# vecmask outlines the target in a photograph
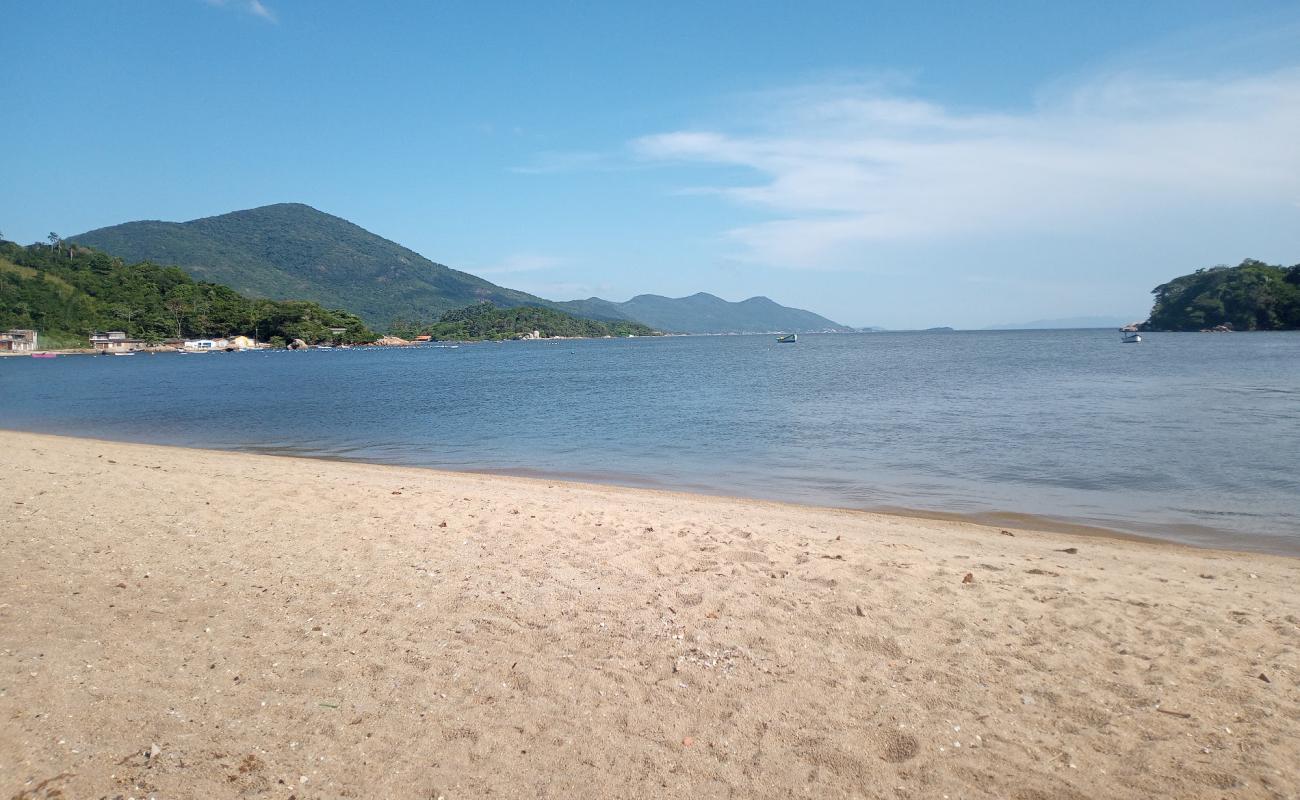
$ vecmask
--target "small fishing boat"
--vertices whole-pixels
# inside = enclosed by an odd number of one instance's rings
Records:
[[[57,357],[57,353],[32,353],[30,357],[37,358],[48,359]]]
[[[798,340],[797,334],[790,334],[784,336],[778,337],[776,341],[779,343],[796,343]]]
[[[111,355],[118,356],[133,356],[136,354],[133,352],[118,352]]]
[[[1122,343],[1140,343],[1142,339],[1138,331],[1138,327],[1135,325],[1128,325],[1120,329]]]

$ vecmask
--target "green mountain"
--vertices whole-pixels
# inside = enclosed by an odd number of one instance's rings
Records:
[[[346,307],[372,325],[385,328],[400,319],[429,320],[447,311],[485,300],[502,306],[549,305],[548,301],[526,293],[503,288],[475,276],[433,262],[408,249],[347,221],[299,203],[283,203],[180,223],[156,221],[131,222],[68,237],[70,241],[95,247],[128,261],[147,261],[179,266],[199,279],[226,284],[242,294],[272,298],[298,297],[333,307]]]
[[[637,321],[660,330],[685,333],[798,332],[847,329],[811,312],[788,308],[760,296],[734,304],[704,293],[682,298],[641,295],[621,304],[596,298],[559,303],[496,285],[479,277],[441,265],[343,219],[301,204],[288,202],[180,223],[155,221],[130,222],[69,237],[70,241],[95,247],[126,260],[178,265],[199,279],[225,284],[246,295],[274,298],[296,297],[351,310],[376,327],[397,329],[399,323],[420,323],[437,319],[442,313],[484,301],[503,307],[531,306],[559,309],[578,316],[605,321]]]
[[[703,292],[688,297],[672,298],[649,294],[639,295],[626,302],[618,303],[595,298],[553,304],[571,313],[595,319],[634,319],[666,332],[691,333],[741,333],[843,331],[852,330],[812,312],[783,306],[765,297],[755,297],[739,302],[730,302]]]
[[[470,340],[519,338],[537,331],[541,337],[586,337],[591,338],[660,335],[657,331],[639,323],[628,321],[604,322],[581,318],[551,308],[527,307],[499,308],[486,301],[466,308],[445,312],[437,323],[402,332],[407,335],[426,333],[438,340]]]
[[[313,342],[334,339],[331,328],[346,328],[342,340],[353,342],[371,341],[376,337],[358,317],[345,311],[328,310],[310,301],[274,301],[244,297],[228,287],[195,280],[178,268],[157,266],[146,262],[131,264],[83,246],[63,244],[56,248],[37,245],[22,247],[10,242],[0,242],[0,329],[27,328],[39,331],[43,347],[87,347],[89,333],[96,330],[123,330],[133,337],[157,342],[165,338],[246,335],[266,340],[276,337]]]
[[[1193,331],[1225,325],[1235,330],[1285,330],[1300,329],[1300,264],[1286,268],[1252,260],[1246,260],[1236,267],[1218,266],[1179,277],[1154,289],[1155,301],[1150,317],[1144,326],[1147,330]]]

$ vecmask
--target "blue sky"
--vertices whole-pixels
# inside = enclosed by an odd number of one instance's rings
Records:
[[[434,259],[554,299],[710,292],[734,300],[760,294],[856,325],[981,327],[997,323],[1084,315],[1145,316],[1154,285],[1198,267],[1252,258],[1300,263],[1300,6],[1294,2],[940,3],[337,3],[302,0],[156,0],[46,3],[18,1],[0,10],[5,54],[0,74],[6,121],[0,127],[0,232],[26,242],[136,219],[184,220],[275,202],[300,201],[349,219]]]

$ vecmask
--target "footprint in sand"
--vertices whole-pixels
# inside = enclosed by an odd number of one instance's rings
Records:
[[[915,757],[919,751],[919,743],[912,735],[895,731],[887,734],[884,739],[881,757],[885,761],[893,763],[900,763]]]
[[[748,550],[730,550],[721,554],[724,559],[731,563],[748,563],[771,564],[770,560],[764,553]]]

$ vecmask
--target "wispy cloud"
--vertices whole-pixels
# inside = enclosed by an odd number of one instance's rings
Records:
[[[594,283],[574,281],[535,281],[522,283],[519,288],[523,290],[542,297],[558,300],[571,299],[583,299],[596,296],[608,296],[613,290],[612,284],[604,283]]]
[[[274,11],[268,7],[260,0],[204,0],[208,5],[242,11],[272,23],[278,23],[278,18]]]
[[[517,253],[509,256],[494,264],[472,270],[475,274],[486,275],[514,274],[518,273],[539,271],[553,268],[565,264],[565,259],[537,254]]]
[[[632,151],[645,162],[748,168],[755,180],[683,187],[684,191],[713,194],[767,217],[724,233],[748,260],[793,267],[846,269],[864,263],[872,244],[975,234],[1077,232],[1133,220],[1147,212],[1181,215],[1190,225],[1222,208],[1246,204],[1289,209],[1300,196],[1300,69],[1285,69],[1269,73],[1194,80],[1125,73],[1099,76],[1042,98],[1031,110],[1013,113],[959,110],[905,95],[878,84],[830,84],[771,93],[758,130],[744,122],[648,135],[631,142]]]
[[[564,172],[580,169],[594,169],[611,166],[621,163],[625,166],[624,162],[607,153],[583,151],[585,152],[552,152],[542,153],[534,157],[531,163],[511,168],[513,172],[524,174],[548,174]]]

